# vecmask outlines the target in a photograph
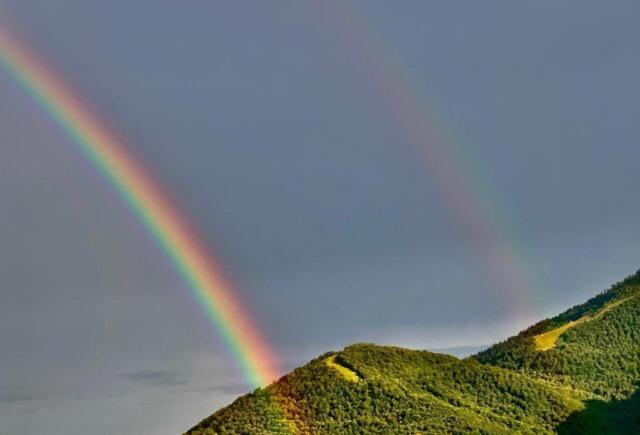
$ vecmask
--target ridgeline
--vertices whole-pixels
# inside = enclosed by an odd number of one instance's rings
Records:
[[[296,369],[271,385],[243,396],[204,420],[188,431],[188,435],[299,433],[343,434],[360,433],[432,434],[447,433],[504,434],[513,433],[608,434],[640,434],[640,394],[637,389],[640,381],[640,271],[583,304],[574,307],[555,317],[541,321],[522,332],[475,355],[464,359],[442,354],[369,344],[352,345],[339,352],[329,352]]]

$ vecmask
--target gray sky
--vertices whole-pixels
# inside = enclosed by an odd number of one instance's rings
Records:
[[[14,30],[119,132],[191,218],[221,260],[265,335],[289,368],[323,352],[360,340],[436,349],[482,345],[507,336],[535,320],[582,301],[640,267],[639,141],[640,58],[639,6],[633,2],[401,2],[371,1],[323,8],[312,2],[0,0],[0,22]],[[67,137],[0,71],[0,354],[0,433],[67,434],[171,434],[179,432],[248,389],[238,369],[201,310],[162,254],[105,180],[84,160]],[[462,155],[459,169],[470,175],[479,202],[492,210],[501,233],[523,269],[521,276],[530,290],[526,297],[507,297],[492,285],[481,257],[488,252],[470,240],[447,197],[392,113],[376,78],[350,34],[335,25],[351,10],[359,11],[375,37],[374,64],[392,59],[414,79],[409,90],[435,114],[445,145]]]

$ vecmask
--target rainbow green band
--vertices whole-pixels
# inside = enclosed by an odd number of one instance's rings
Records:
[[[194,229],[144,168],[127,149],[114,133],[108,130],[66,85],[39,61],[36,56],[23,46],[5,30],[0,29],[0,64],[40,107],[46,111],[73,141],[92,164],[108,179],[155,240],[184,280],[195,298],[205,311],[210,322],[221,336],[241,368],[245,378],[253,387],[266,385],[277,377],[278,370],[273,353],[266,341],[257,330],[246,309],[237,298],[234,289],[225,279],[215,258],[202,244]]]

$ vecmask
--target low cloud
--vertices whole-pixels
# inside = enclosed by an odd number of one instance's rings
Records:
[[[154,386],[174,386],[185,385],[188,381],[181,375],[175,372],[162,370],[143,369],[123,375],[123,377],[133,383]]]
[[[10,391],[0,395],[0,402],[10,403],[11,402],[23,402],[41,400],[48,399],[53,396],[46,394],[35,394],[24,392],[18,392]]]

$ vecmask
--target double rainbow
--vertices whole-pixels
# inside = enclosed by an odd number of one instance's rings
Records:
[[[148,172],[124,145],[114,132],[108,130],[89,107],[85,104],[49,69],[29,50],[5,29],[0,29],[0,64],[30,96],[60,126],[98,170],[109,180],[159,245],[188,286],[196,299],[206,312],[211,323],[220,334],[242,369],[246,380],[254,387],[266,385],[275,379],[279,373],[274,355],[265,339],[257,330],[246,310],[236,296],[233,288],[223,275],[218,261],[203,245],[195,230]]]
[[[66,85],[40,62],[37,58],[6,31],[0,30],[0,63],[30,95],[67,133],[87,157],[114,186],[165,252],[200,304],[204,307],[211,322],[220,333],[242,368],[248,381],[255,386],[264,385],[276,378],[278,371],[274,355],[264,338],[259,333],[229,283],[225,280],[215,257],[202,245],[193,228],[149,174],[120,141]],[[420,96],[417,78],[395,58],[394,50],[386,44],[356,7],[340,0],[316,3],[331,17],[332,24],[346,39],[347,43],[378,87],[383,105],[401,129],[410,143],[423,152],[424,162],[429,172],[439,183],[468,238],[483,255],[488,278],[513,308],[531,310],[531,292],[520,259],[499,215],[479,189],[479,183],[471,177],[471,172],[464,164],[464,157],[455,150],[455,140],[442,137],[443,127],[435,125],[435,114],[425,98]]]

